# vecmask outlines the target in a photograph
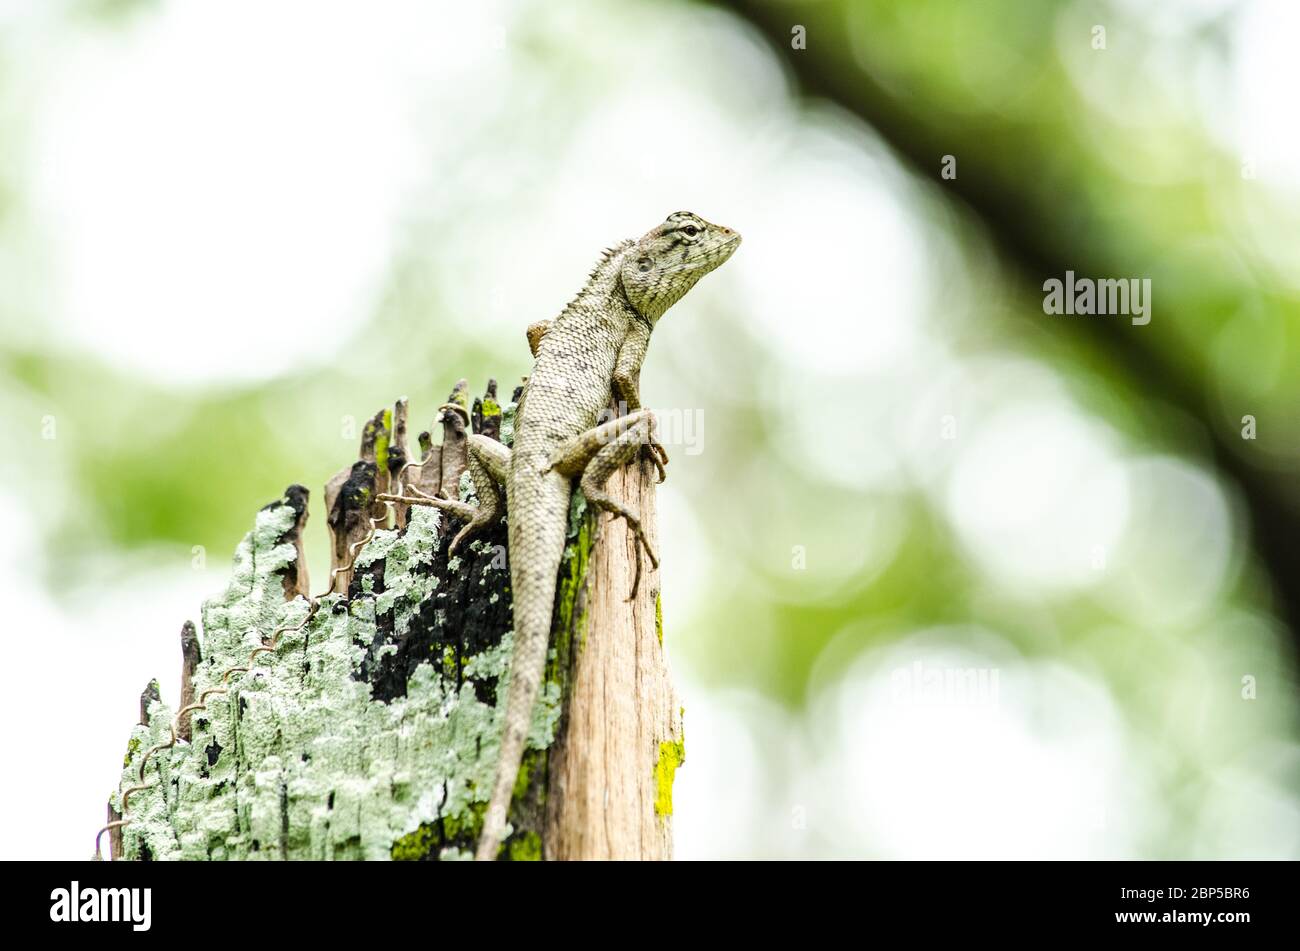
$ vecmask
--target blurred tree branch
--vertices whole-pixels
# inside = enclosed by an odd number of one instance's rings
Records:
[[[890,42],[889,31],[903,33],[890,10],[868,2],[772,0],[720,0],[765,35],[806,96],[824,98],[864,120],[917,175],[938,182],[941,159],[956,154],[960,172],[941,186],[974,214],[1037,295],[1044,279],[1072,270],[1080,274],[1116,276],[1151,272],[1192,223],[1203,225],[1208,198],[1196,182],[1163,187],[1143,186],[1083,157],[1066,156],[1076,135],[1071,127],[1089,108],[1070,95],[1055,59],[1053,27],[1060,5],[1050,4],[1015,14],[1028,19],[1032,48],[1016,51],[1041,60],[1034,73],[1042,82],[1022,96],[1056,102],[1060,109],[1033,109],[1034,122],[981,106],[963,86],[948,43]],[[1258,553],[1272,576],[1278,614],[1300,639],[1300,588],[1288,576],[1300,562],[1300,513],[1293,470],[1241,441],[1236,417],[1215,408],[1214,397],[1246,397],[1248,386],[1224,394],[1210,371],[1209,344],[1230,308],[1261,289],[1234,285],[1232,275],[1194,272],[1187,285],[1165,294],[1159,318],[1171,330],[1154,334],[1117,320],[1082,320],[1053,324],[1053,330],[1067,335],[1079,358],[1095,355],[1120,374],[1127,386],[1178,408],[1203,426],[1211,450],[1208,462],[1242,491]],[[1300,423],[1288,395],[1275,393],[1266,400],[1275,413],[1270,423],[1284,448]],[[886,44],[892,57],[887,84],[865,67],[864,35]],[[961,56],[989,56],[1008,41],[1003,33],[996,42],[963,36]],[[913,20],[958,15],[923,3],[906,5]],[[1227,283],[1231,299],[1200,304],[1193,280],[1221,295]],[[978,16],[996,30],[1004,24],[994,3]],[[807,49],[794,49],[790,41],[795,24],[806,28]],[[1283,321],[1294,308],[1281,307],[1274,318]],[[1157,201],[1162,214],[1140,215]],[[1162,213],[1171,207],[1179,210],[1172,220]],[[1135,208],[1145,228],[1136,229]]]

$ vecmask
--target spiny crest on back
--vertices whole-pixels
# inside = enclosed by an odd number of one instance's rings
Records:
[[[603,251],[601,257],[593,267],[584,285],[566,305],[561,313],[570,312],[581,300],[594,296],[601,296],[609,290],[618,275],[622,256],[635,245],[635,241],[628,239]]]
[[[588,277],[588,284],[595,283],[601,277],[607,274],[609,266],[614,263],[616,258],[633,246],[637,243],[632,239],[625,240],[603,250],[600,258],[594,266]]]

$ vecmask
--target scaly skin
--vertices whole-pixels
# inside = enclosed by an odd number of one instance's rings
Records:
[[[646,450],[662,472],[668,457],[655,439],[653,416],[639,402],[639,374],[651,333],[659,318],[703,276],[726,261],[740,243],[739,233],[679,211],[637,241],[628,240],[606,252],[579,295],[554,320],[529,326],[528,337],[536,359],[517,410],[513,448],[508,450],[486,437],[471,436],[469,466],[479,499],[477,510],[453,502],[439,505],[470,520],[453,541],[452,551],[467,537],[497,517],[500,503],[498,483],[505,481],[514,620],[514,648],[499,759],[476,858],[494,860],[504,837],[509,806],[546,660],[559,567],[564,549],[573,479],[578,477],[589,505],[624,518],[637,539],[637,584],[640,580],[642,547],[654,565],[658,563],[641,531],[639,518],[605,494],[603,486],[611,473]],[[623,415],[598,427],[595,423],[614,398]]]

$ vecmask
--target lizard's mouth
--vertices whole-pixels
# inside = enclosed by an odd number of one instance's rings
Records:
[[[679,274],[699,270],[710,271],[716,268],[729,259],[741,242],[741,235],[733,230],[719,241],[706,247],[701,247],[699,256],[667,269],[668,273]]]
[[[740,233],[732,231],[716,246],[716,253],[717,263],[720,264],[729,258],[739,246],[742,240]]]

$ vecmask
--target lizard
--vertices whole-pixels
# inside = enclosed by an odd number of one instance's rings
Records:
[[[449,546],[449,553],[499,518],[505,501],[513,608],[514,640],[498,761],[476,851],[477,860],[494,860],[505,836],[508,812],[546,662],[558,574],[565,546],[573,482],[577,480],[589,506],[623,520],[634,537],[636,568],[630,600],[634,598],[642,575],[642,548],[654,569],[659,563],[636,514],[604,491],[607,480],[616,470],[644,454],[654,463],[661,483],[669,457],[657,438],[654,415],[640,403],[640,370],[656,322],[704,276],[730,258],[742,239],[737,232],[682,210],[638,239],[628,239],[606,250],[579,293],[558,316],[529,325],[526,335],[535,361],[517,404],[512,448],[480,433],[469,436],[467,462],[478,505],[449,499],[428,499],[430,503],[466,521]],[[613,401],[620,415],[598,423]]]

